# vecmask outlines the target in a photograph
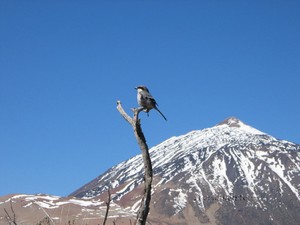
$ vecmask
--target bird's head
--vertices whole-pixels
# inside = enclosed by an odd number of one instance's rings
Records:
[[[145,91],[149,92],[148,88],[147,87],[143,85],[140,85],[134,88],[138,91]]]

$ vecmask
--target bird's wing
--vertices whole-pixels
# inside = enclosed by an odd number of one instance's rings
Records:
[[[143,94],[144,97],[147,98],[151,99],[152,98],[153,99],[152,95],[148,92],[146,91],[144,91]]]
[[[152,107],[158,106],[158,105],[155,99],[151,96],[152,97],[148,97],[148,99],[152,102],[150,103],[154,106]]]
[[[142,96],[142,98],[143,98],[148,101],[150,101],[153,106],[153,107],[157,105],[158,105],[156,101],[152,96],[150,93],[146,92],[144,92]]]

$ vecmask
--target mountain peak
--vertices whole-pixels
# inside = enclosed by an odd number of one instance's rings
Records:
[[[149,220],[155,224],[161,223],[166,224],[183,224],[187,225],[208,223],[213,224],[226,224],[239,225],[243,222],[247,224],[273,224],[274,220],[280,224],[299,224],[300,216],[297,210],[300,206],[299,183],[300,179],[298,167],[300,160],[299,150],[300,146],[286,141],[281,141],[259,131],[234,117],[230,117],[217,125],[203,130],[195,130],[181,136],[173,137],[150,149],[150,153],[153,169],[153,184]],[[115,205],[119,205],[133,212],[137,212],[141,199],[144,178],[142,157],[139,155],[117,165],[71,194],[79,198],[88,199],[106,199],[107,187],[111,187],[112,199]],[[283,204],[278,208],[278,202]],[[287,223],[286,218],[290,219]]]
[[[266,133],[264,133],[246,124],[237,118],[232,116],[226,119],[220,123],[215,126],[225,127],[236,128],[244,131],[249,133],[261,135]]]
[[[240,127],[242,123],[243,125],[244,123],[242,121],[235,117],[230,117],[226,119],[217,125],[224,125],[224,124],[229,126],[230,127]]]

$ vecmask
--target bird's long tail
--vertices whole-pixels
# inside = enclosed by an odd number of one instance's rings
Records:
[[[154,108],[161,114],[163,118],[167,121],[167,119],[160,110],[156,107]]]

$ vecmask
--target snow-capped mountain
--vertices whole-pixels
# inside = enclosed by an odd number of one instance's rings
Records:
[[[286,224],[298,225],[300,220],[300,149],[300,145],[283,140],[279,140],[248,125],[235,118],[231,117],[213,127],[201,130],[192,131],[184,135],[171,138],[150,149],[153,171],[153,178],[152,197],[148,219],[151,224],[167,225],[224,224],[238,225],[245,224],[249,225]],[[1,209],[6,209],[10,216],[16,215],[17,225],[26,224],[81,224],[96,225],[101,223],[105,214],[108,187],[110,189],[112,200],[109,215],[109,224],[132,224],[139,206],[143,190],[143,162],[140,154],[113,167],[103,174],[74,192],[68,197],[61,197],[45,195],[15,195],[0,197],[0,224],[8,224],[7,214]]]
[[[181,136],[173,137],[150,149],[154,177],[151,207],[149,218],[155,223],[176,224],[174,217],[179,224],[199,224],[203,223],[218,224],[299,224],[300,216],[298,212],[300,208],[300,146],[291,142],[280,140],[247,125],[236,118],[232,117],[211,128],[193,131]],[[113,191],[113,201],[134,211],[138,208],[142,192],[143,174],[143,164],[141,154],[113,167],[106,172],[70,195],[85,199],[101,196],[109,188]]]

